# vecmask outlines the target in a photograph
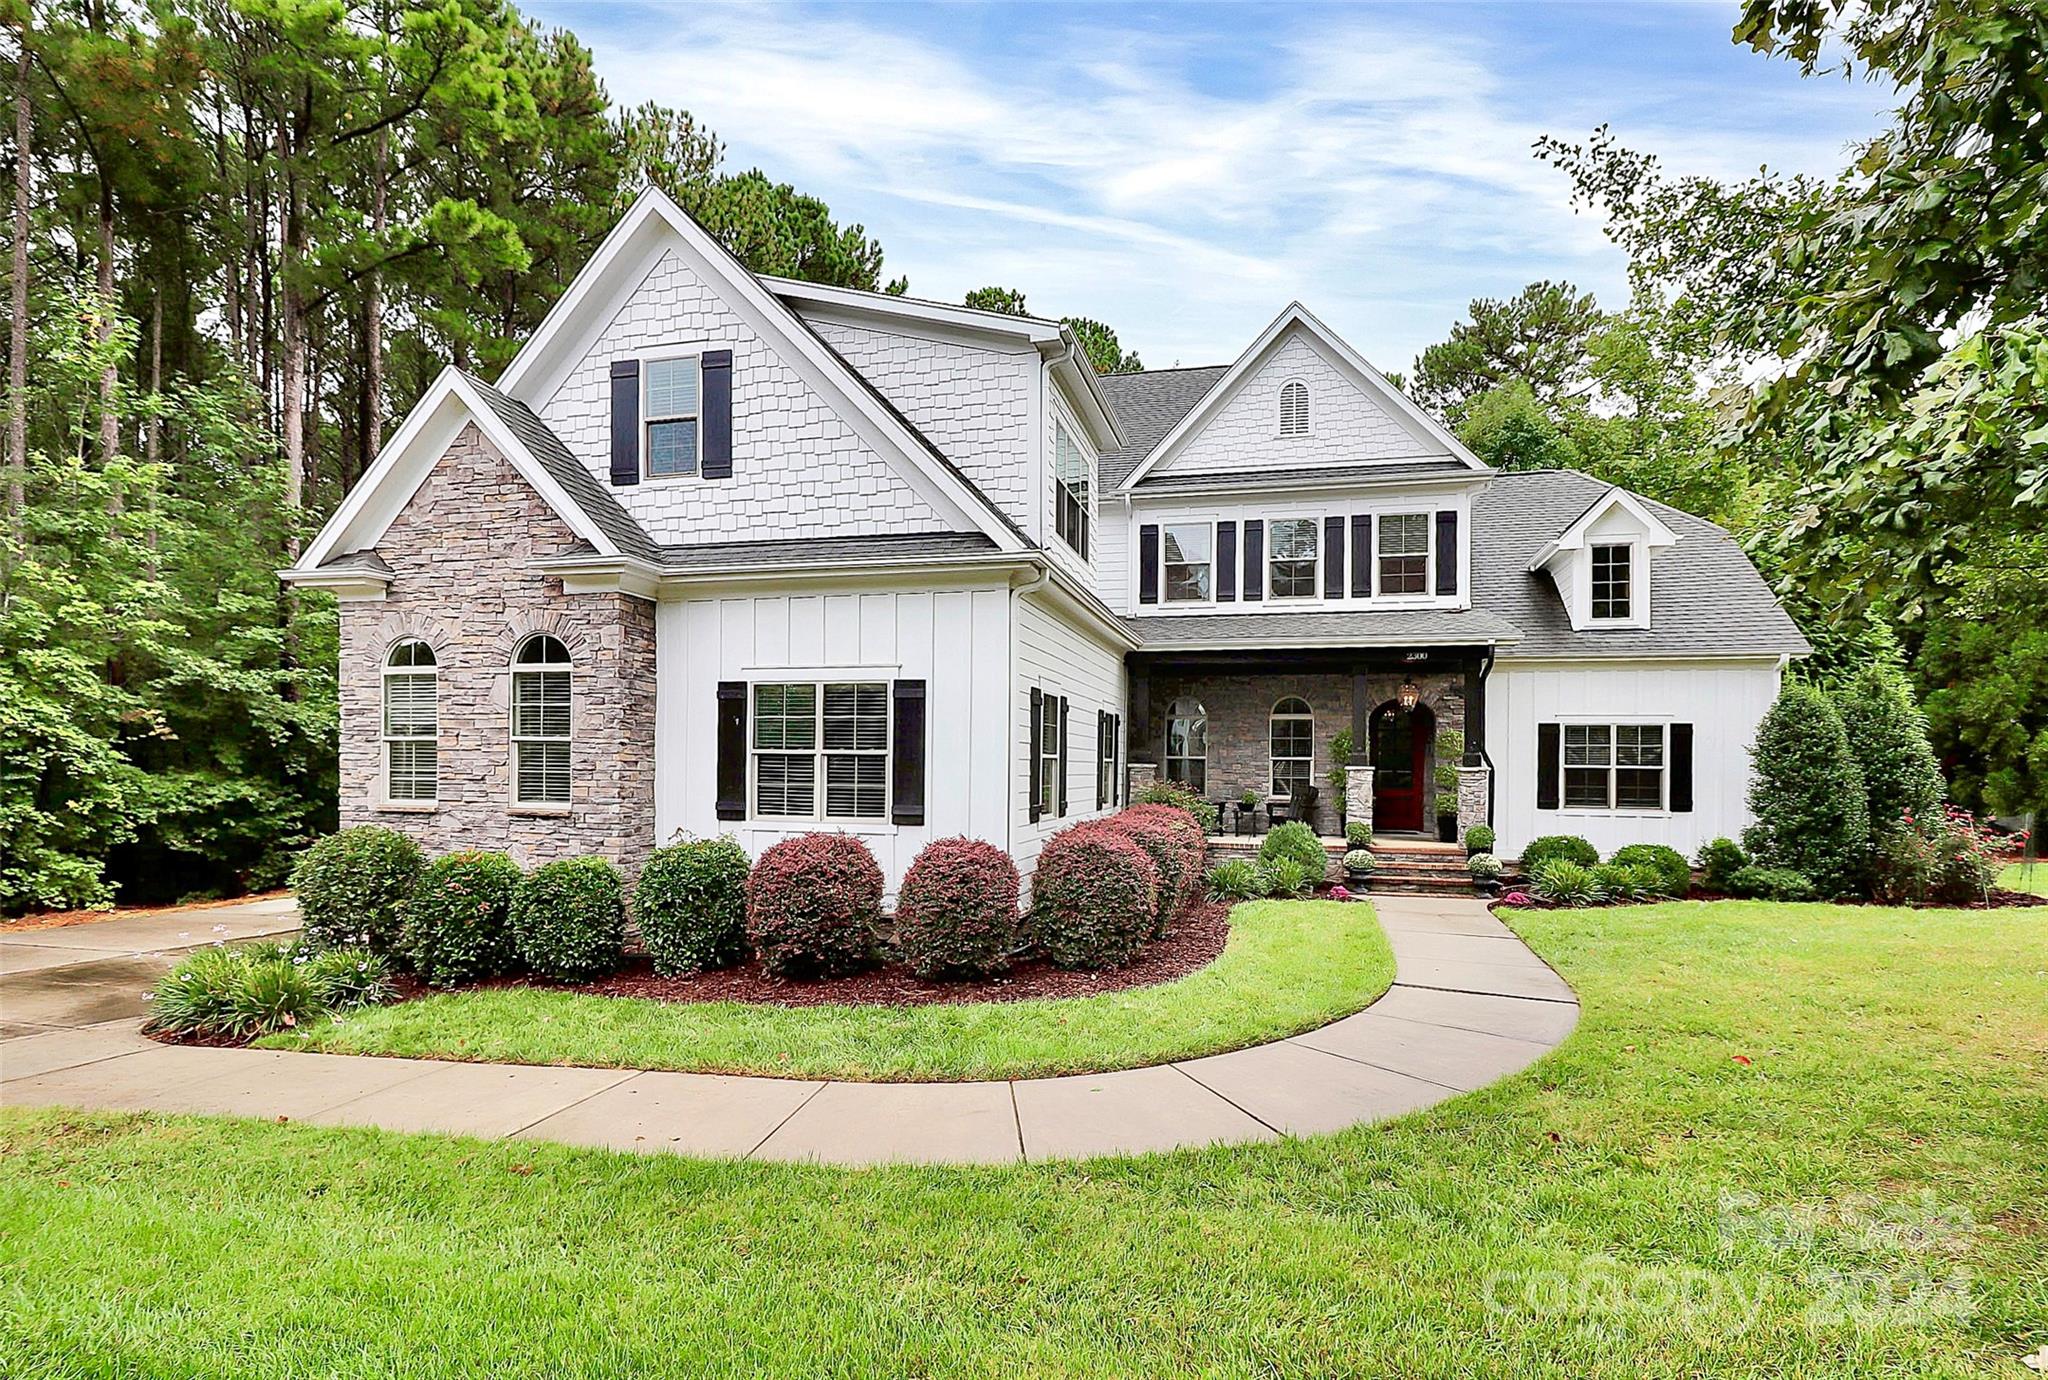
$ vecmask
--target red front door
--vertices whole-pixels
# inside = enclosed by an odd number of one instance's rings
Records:
[[[1390,703],[1375,712],[1372,724],[1372,758],[1374,766],[1374,828],[1376,832],[1422,831],[1427,792],[1426,749],[1433,736],[1433,716],[1423,706],[1407,712]]]

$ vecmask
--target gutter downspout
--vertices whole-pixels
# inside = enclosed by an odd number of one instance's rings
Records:
[[[1481,757],[1489,772],[1488,808],[1486,822],[1488,829],[1495,829],[1495,813],[1498,791],[1499,773],[1490,755],[1490,748],[1486,735],[1482,734]],[[1489,644],[1482,660],[1478,680],[1483,690],[1495,662],[1495,648]]]

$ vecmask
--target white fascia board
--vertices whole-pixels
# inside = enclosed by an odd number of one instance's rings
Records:
[[[1494,472],[1445,428],[1403,395],[1375,368],[1296,300],[1288,305],[1233,364],[1230,369],[1124,480],[1121,488],[1131,488],[1176,453],[1227,403],[1290,329],[1299,328],[1330,349],[1341,369],[1350,373],[1355,384],[1389,404],[1418,438],[1441,445],[1449,455],[1477,473],[1489,475]]]
[[[1418,643],[1431,647],[1508,646],[1520,639],[1508,636],[1460,635],[1423,637],[1411,633],[1380,638],[1349,635],[1325,637],[1310,637],[1277,635],[1270,641],[1223,640],[1167,644],[1145,643],[1139,648],[1147,653],[1165,656],[1193,652],[1264,650],[1278,651],[1357,647],[1375,649],[1412,646]]]
[[[1035,572],[1044,562],[1035,553],[993,553],[939,558],[895,556],[805,564],[778,563],[736,564],[698,569],[667,569],[629,558],[603,558],[586,554],[554,556],[531,562],[531,569],[588,584],[592,588],[626,587],[628,593],[640,593],[638,588],[627,588],[627,582],[643,583],[649,592],[641,597],[658,597],[685,590],[695,594],[706,588],[746,585],[826,584],[850,581],[901,581],[962,576],[988,583],[1004,584],[1020,572]]]
[[[932,508],[985,535],[1005,550],[1023,550],[1026,544],[989,499],[927,450],[924,440],[881,401],[811,329],[799,315],[660,190],[648,185],[502,375],[498,388],[538,409],[576,360],[583,357],[616,310],[615,303],[637,287],[665,248],[675,249],[720,291],[721,301],[762,338],[776,344],[781,359],[831,404],[855,433],[880,454],[898,459],[897,472]]]
[[[1283,480],[1249,478],[1227,485],[1206,484],[1199,487],[1175,488],[1169,480],[1158,480],[1138,493],[1122,492],[1125,499],[1141,505],[1155,501],[1187,502],[1217,496],[1235,499],[1297,493],[1341,493],[1362,489],[1477,489],[1492,476],[1463,473],[1426,476],[1392,476],[1384,478],[1357,475],[1341,478],[1317,477],[1312,470],[1304,469]]]
[[[1065,611],[1086,621],[1106,640],[1127,650],[1138,650],[1143,643],[1093,591],[1058,566],[1047,564],[1048,580],[1035,591],[1048,597]]]
[[[759,279],[763,286],[786,302],[799,302],[862,317],[888,319],[904,323],[946,327],[979,335],[1023,340],[1033,344],[1059,340],[1062,328],[1059,322],[1030,317],[1022,317],[926,300],[763,275]]]
[[[382,601],[387,597],[391,576],[362,570],[326,571],[287,568],[275,572],[281,580],[298,588],[334,593],[342,602],[359,602]]]
[[[1047,359],[1050,373],[1059,386],[1070,407],[1088,430],[1091,443],[1100,452],[1119,450],[1129,443],[1129,438],[1102,388],[1100,379],[1076,333],[1063,323],[1057,343],[1040,346]]]

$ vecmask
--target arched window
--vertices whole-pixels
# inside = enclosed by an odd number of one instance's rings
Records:
[[[392,647],[383,666],[383,733],[386,761],[386,799],[393,802],[432,803],[437,797],[438,673],[436,656],[426,642],[409,638]]]
[[[1309,785],[1313,781],[1314,723],[1310,704],[1298,697],[1285,697],[1274,706],[1270,721],[1271,788],[1274,795],[1291,795],[1296,787]]]
[[[1285,383],[1280,391],[1279,434],[1284,437],[1309,435],[1310,430],[1310,402],[1308,386],[1301,380],[1292,380]]]
[[[1167,724],[1165,766],[1167,779],[1184,785],[1200,795],[1206,788],[1206,711],[1199,702],[1190,697],[1172,701]]]
[[[514,753],[515,804],[566,804],[570,801],[571,663],[566,647],[554,636],[542,634],[527,638],[516,651],[512,671],[512,738]]]

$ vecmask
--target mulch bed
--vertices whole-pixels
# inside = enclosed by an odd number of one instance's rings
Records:
[[[997,1003],[1042,998],[1069,998],[1136,989],[1177,980],[1209,965],[1223,950],[1228,932],[1228,906],[1203,902],[1178,921],[1164,938],[1149,943],[1129,966],[1108,971],[1069,971],[1040,960],[1021,962],[1000,978],[977,981],[928,981],[893,963],[862,974],[808,981],[778,978],[765,973],[756,959],[733,968],[686,977],[657,977],[646,956],[631,956],[623,972],[588,984],[563,984],[511,977],[456,990],[523,987],[679,1003],[732,1002],[789,1007],[832,1005],[912,1006]],[[444,991],[399,978],[400,1001],[438,994]]]

